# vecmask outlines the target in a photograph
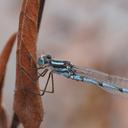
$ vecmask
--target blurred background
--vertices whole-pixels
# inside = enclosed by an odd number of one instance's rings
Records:
[[[46,0],[45,9],[41,25],[38,42],[38,47],[37,56],[48,53],[57,59],[69,60],[74,64],[83,67],[88,67],[112,74],[128,77],[128,72],[127,68],[128,62],[128,49],[128,1],[126,0],[56,0]],[[55,75],[55,94],[47,94],[43,97],[44,111],[44,120],[40,128],[128,128],[128,98],[122,97],[115,95],[110,94],[96,87],[89,86],[86,84],[74,81]],[[0,51],[2,50],[7,40],[12,33],[18,30],[18,21],[22,0],[0,0]],[[4,92],[4,101],[3,105],[5,106],[7,113],[9,122],[10,124],[12,116],[13,110],[13,102],[15,79],[15,59],[16,45],[12,53],[9,63],[6,78]]]

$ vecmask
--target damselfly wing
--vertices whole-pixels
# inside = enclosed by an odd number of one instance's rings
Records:
[[[74,66],[73,69],[76,70],[76,74],[79,74],[80,77],[81,75],[84,79],[84,81],[82,81],[90,84],[95,85],[98,87],[100,87],[106,91],[107,91],[114,94],[128,95],[128,79],[126,78],[113,75],[108,75],[110,74],[105,73],[89,68],[81,68]]]

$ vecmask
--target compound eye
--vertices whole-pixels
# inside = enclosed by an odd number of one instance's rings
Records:
[[[51,55],[47,55],[47,57],[46,55],[47,59],[52,59]]]
[[[39,58],[38,61],[39,66],[40,65],[44,65],[45,63],[44,58]]]

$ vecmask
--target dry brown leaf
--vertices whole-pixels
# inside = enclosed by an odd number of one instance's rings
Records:
[[[16,79],[16,89],[14,103],[14,110],[20,121],[23,124],[24,128],[39,128],[40,125],[43,119],[43,108],[42,104],[41,97],[32,93],[32,92],[39,93],[39,88],[37,80],[36,81],[37,75],[37,70],[35,61],[36,59],[36,42],[38,34],[39,21],[38,17],[39,12],[40,4],[39,0],[24,0],[20,16],[19,27],[18,39],[17,52],[17,60]]]
[[[13,34],[7,42],[7,43],[2,52],[0,56],[0,127],[5,128],[7,128],[7,119],[5,111],[2,105],[2,93],[4,82],[4,80],[6,72],[7,63],[9,59],[10,54],[12,50],[12,48],[14,44],[16,38],[16,34],[17,33]]]

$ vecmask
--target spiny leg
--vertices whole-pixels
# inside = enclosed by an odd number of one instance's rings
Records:
[[[45,94],[47,87],[48,84],[51,76],[51,72],[50,72],[46,83],[45,86],[45,87],[42,91],[41,89],[42,93],[39,95],[42,96]]]
[[[52,83],[52,89],[51,93],[54,93],[54,82],[53,73],[53,71],[51,75]]]
[[[52,86],[52,87],[51,91],[47,91],[47,90],[44,92],[50,93],[54,93],[54,84],[53,73],[51,73]],[[43,92],[45,90],[39,90]],[[50,78],[49,77],[49,79],[50,79]]]
[[[38,72],[39,75],[38,75],[37,79],[41,78],[39,77],[44,77],[48,71],[48,69],[43,69],[45,70],[41,73]]]
[[[54,93],[54,81],[53,76],[53,72],[52,70],[49,74],[46,84],[44,90],[41,90],[42,93],[39,95],[42,96],[46,93],[44,92],[53,93]],[[51,76],[52,82],[52,91],[46,91],[50,78]]]

